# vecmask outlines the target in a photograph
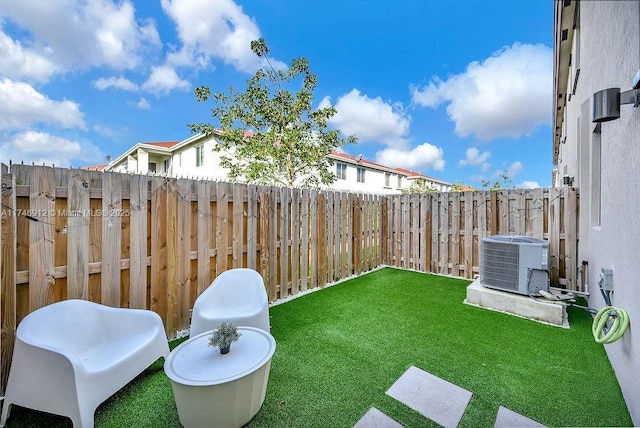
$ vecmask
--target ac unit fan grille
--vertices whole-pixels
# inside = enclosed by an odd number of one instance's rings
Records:
[[[517,290],[519,281],[519,249],[517,245],[511,245],[503,243],[494,244],[489,242],[484,242],[482,252],[483,260],[483,264],[481,272],[481,283],[491,286],[508,290]]]

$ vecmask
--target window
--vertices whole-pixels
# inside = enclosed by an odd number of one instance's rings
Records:
[[[341,163],[337,163],[336,166],[336,175],[338,179],[346,180],[346,164]]]
[[[182,166],[182,153],[179,153],[178,156],[178,166]]]
[[[165,159],[167,160],[164,160],[164,172],[168,174],[170,169],[171,164],[169,159]]]
[[[398,175],[397,180],[397,188],[400,189],[402,184],[402,176]]]
[[[580,73],[580,33],[579,28],[576,27],[574,31],[572,44],[573,43],[571,56],[570,58],[571,62],[570,67],[571,78],[570,82],[571,86],[571,95],[575,95],[577,87],[579,77]]]
[[[204,162],[204,146],[202,145],[200,145],[196,147],[196,166],[202,166]]]
[[[365,169],[363,168],[357,168],[357,182],[364,183],[365,181]]]
[[[156,163],[154,162],[149,162],[148,165],[148,171],[151,172],[155,173],[156,171]]]
[[[390,178],[391,174],[389,173],[385,173],[385,187],[390,187]]]

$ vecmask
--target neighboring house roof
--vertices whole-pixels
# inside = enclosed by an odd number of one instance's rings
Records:
[[[432,177],[421,174],[417,172],[402,168],[395,168],[395,170],[401,173],[406,175],[408,179],[423,179],[442,184],[450,184],[446,182]]]
[[[164,142],[150,142],[138,143],[122,154],[110,162],[105,168],[109,170],[111,166],[116,165],[125,160],[130,155],[134,153],[139,149],[142,149],[158,153],[164,153],[169,154],[178,146],[185,141],[166,141]]]
[[[448,183],[438,179],[421,174],[420,173],[403,168],[393,168],[363,159],[361,155],[357,156],[353,156],[343,152],[337,152],[335,151],[331,153],[330,157],[336,160],[346,161],[351,163],[358,164],[372,168],[403,175],[409,179],[422,179],[442,184],[448,185]]]
[[[103,165],[88,166],[81,169],[84,169],[92,171],[102,171],[109,165],[107,164],[101,164]]]

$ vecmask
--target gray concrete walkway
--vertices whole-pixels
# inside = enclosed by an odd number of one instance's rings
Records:
[[[496,420],[494,426],[496,428],[506,428],[519,427],[523,428],[534,427],[543,427],[545,426],[516,412],[502,406],[500,406],[498,412]]]
[[[389,389],[386,394],[398,400],[428,418],[445,427],[457,427],[472,396],[471,392],[418,368],[411,366]]]
[[[418,368],[411,366],[385,393],[430,419],[445,427],[457,427],[473,394],[458,386]],[[537,422],[500,405],[494,426],[498,428],[515,427],[545,427]],[[394,428],[403,426],[373,406],[356,424],[353,428]]]
[[[354,426],[354,428],[402,428],[403,426],[373,406]]]

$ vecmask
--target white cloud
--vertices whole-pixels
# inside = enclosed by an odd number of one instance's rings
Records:
[[[506,170],[505,172],[508,177],[512,178],[520,172],[523,168],[523,164],[519,161],[514,161]]]
[[[340,130],[347,135],[355,134],[361,142],[378,142],[397,149],[402,149],[408,147],[406,138],[410,127],[410,119],[398,104],[391,104],[384,101],[379,97],[375,98],[370,98],[366,95],[360,93],[357,89],[353,89],[349,93],[342,95],[334,106],[337,112],[328,122]],[[320,107],[330,106],[330,99],[326,97],[320,102]]]
[[[20,43],[15,41],[0,30],[0,75],[17,80],[25,79],[30,82],[47,82],[51,75],[56,72],[56,66],[47,58],[31,50],[25,49]]]
[[[99,78],[93,82],[93,86],[100,90],[104,90],[111,87],[129,91],[135,91],[138,89],[138,85],[127,79],[123,77],[118,77],[112,76],[108,78]]]
[[[482,62],[471,62],[465,72],[451,77],[444,81],[435,78],[423,89],[412,87],[412,101],[420,106],[436,107],[442,102],[448,102],[447,111],[448,115],[455,123],[455,132],[462,137],[473,135],[482,140],[489,140],[501,137],[509,137],[516,138],[530,134],[539,126],[550,123],[553,85],[552,78],[553,67],[552,48],[539,44],[535,45],[515,43],[510,47],[506,47],[494,53]]]
[[[151,108],[151,106],[149,102],[145,98],[141,97],[137,104],[136,104],[139,109],[143,110],[147,110]]]
[[[398,149],[390,147],[376,153],[376,162],[386,166],[395,167],[400,167],[413,170],[423,170],[429,168],[440,171],[444,170],[445,162],[443,158],[444,154],[443,149],[427,143],[424,143],[414,148],[409,150]]]
[[[53,101],[37,91],[31,86],[25,83],[15,82],[9,79],[5,78],[0,81],[0,128],[12,130],[25,128],[34,123],[41,123],[50,124],[64,129],[73,128],[85,129],[84,116],[77,103],[68,100],[60,101]]]
[[[534,181],[526,181],[526,180],[521,183],[515,186],[516,188],[523,189],[534,189],[539,188],[541,187],[538,182]]]
[[[421,90],[416,87],[411,87],[412,95],[412,102],[424,107],[437,107],[443,100],[442,92],[439,88],[443,82],[439,78],[435,77],[427,86]]]
[[[142,86],[143,89],[149,92],[157,94],[165,94],[174,89],[189,90],[191,87],[190,83],[184,80],[180,79],[174,69],[168,66],[159,66],[157,67],[153,67],[152,73],[147,80]]]
[[[260,31],[254,19],[244,13],[243,9],[231,0],[161,0],[162,7],[166,14],[176,22],[178,35],[182,43],[181,49],[168,56],[168,63],[178,66],[196,64],[200,67],[208,67],[212,59],[217,58],[243,72],[252,73],[265,64],[263,59],[257,57],[250,49],[250,42],[260,38]],[[271,60],[275,68],[287,68],[282,62],[275,60]]]
[[[491,155],[490,151],[485,151],[481,155],[479,149],[475,148],[476,147],[472,147],[466,150],[466,158],[459,161],[459,166],[472,165],[472,166],[483,165],[483,168],[486,168],[487,163],[486,162]]]
[[[53,165],[66,167],[74,164],[91,162],[95,163],[104,158],[99,148],[91,143],[82,143],[40,132],[28,131],[23,133],[17,134],[0,146],[0,156],[4,159],[10,159],[16,162],[20,162]]]
[[[443,149],[426,142],[414,147],[410,147],[408,138],[411,120],[399,103],[391,103],[383,101],[380,97],[372,98],[360,93],[356,88],[339,97],[335,105],[336,113],[328,122],[346,135],[355,135],[362,142],[373,142],[382,144],[387,147],[376,153],[376,162],[391,167],[400,167],[415,170],[422,170],[426,169],[443,170],[445,165]],[[325,97],[319,104],[320,109],[331,105],[330,97]]]
[[[5,1],[0,3],[0,15],[28,32],[32,39],[28,49],[13,49],[9,58],[0,59],[0,63],[6,64],[23,62],[22,68],[27,68],[29,62],[33,63],[34,58],[46,58],[51,62],[50,67],[62,71],[80,68],[105,65],[117,69],[134,69],[144,64],[143,59],[149,53],[161,47],[160,39],[154,21],[139,23],[135,17],[135,10],[132,2],[127,0],[117,1],[113,0],[69,1],[29,0],[31,1]],[[27,69],[25,77],[30,76]]]
[[[118,135],[118,133],[112,129],[108,127],[101,125],[96,125],[92,127],[94,131],[110,138],[116,138]]]

